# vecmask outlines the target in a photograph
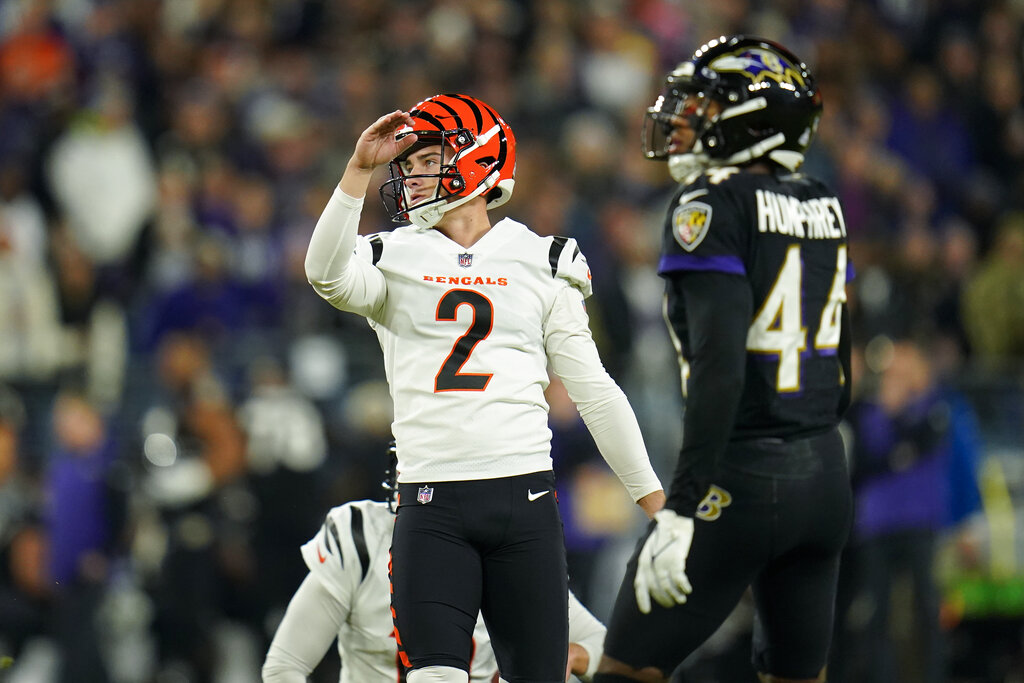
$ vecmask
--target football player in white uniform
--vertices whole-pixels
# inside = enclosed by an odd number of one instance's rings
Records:
[[[389,549],[395,518],[387,503],[364,500],[347,503],[332,509],[316,536],[302,547],[302,556],[310,572],[294,595],[269,649],[263,669],[263,683],[305,683],[336,637],[342,662],[341,683],[391,683],[404,680],[404,668],[399,658],[391,615],[388,576]],[[570,593],[569,600],[570,671],[585,681],[589,681],[601,657],[605,627]],[[470,682],[493,683],[498,670],[482,618],[478,618],[472,636],[473,646],[469,672]]]
[[[650,464],[636,419],[623,392],[605,371],[590,333],[584,300],[591,292],[590,270],[574,239],[539,236],[507,217],[492,226],[486,211],[507,201],[514,186],[515,140],[510,128],[489,105],[466,95],[437,95],[411,109],[384,115],[362,133],[340,182],[314,230],[305,263],[307,278],[319,294],[336,307],[365,316],[378,335],[395,410],[393,431],[398,444],[399,502],[391,552],[392,612],[400,658],[412,683],[468,681],[476,614],[482,611],[502,677],[524,683],[553,683],[563,680],[569,643],[566,559],[554,488],[545,391],[548,367],[562,379],[603,455],[636,502],[651,516],[664,504],[664,491]],[[363,199],[374,169],[390,161],[391,178],[379,190],[392,218],[413,224],[366,237],[356,235]]]

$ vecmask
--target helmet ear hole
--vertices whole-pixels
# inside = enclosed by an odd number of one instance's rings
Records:
[[[466,187],[466,181],[456,168],[450,166],[443,174],[440,181],[444,190],[450,194],[458,194]]]

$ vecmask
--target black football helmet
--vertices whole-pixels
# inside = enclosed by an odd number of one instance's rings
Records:
[[[681,63],[667,76],[663,92],[646,112],[643,133],[643,152],[648,159],[668,159],[671,174],[681,183],[694,173],[714,166],[741,165],[764,157],[792,171],[803,163],[804,153],[815,135],[822,110],[821,95],[807,66],[789,50],[770,40],[739,35],[712,40],[698,49],[690,59]],[[674,119],[685,118],[696,135],[693,146],[685,152],[669,152]],[[713,100],[722,107],[716,114],[708,115],[708,105]]]

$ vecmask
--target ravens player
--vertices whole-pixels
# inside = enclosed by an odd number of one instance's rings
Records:
[[[627,568],[609,626],[604,657],[595,682],[662,681],[721,624],[750,586],[757,606],[752,660],[762,683],[824,681],[839,559],[851,522],[851,492],[837,424],[849,401],[849,329],[845,291],[848,273],[846,228],[840,202],[823,183],[798,171],[822,113],[821,95],[807,67],[787,49],[769,40],[734,35],[710,41],[668,75],[665,89],[645,117],[644,152],[649,159],[667,160],[670,173],[681,184],[668,207],[659,273],[666,281],[665,315],[680,354],[686,403],[683,443],[665,508],[655,516]]]

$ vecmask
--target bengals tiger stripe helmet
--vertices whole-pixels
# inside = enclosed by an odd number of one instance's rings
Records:
[[[418,226],[428,228],[436,225],[444,213],[480,195],[485,195],[488,210],[506,203],[513,193],[516,160],[514,135],[510,127],[493,108],[475,97],[459,94],[442,94],[423,100],[410,111],[412,126],[403,126],[396,134],[396,140],[415,132],[419,138],[413,146],[389,164],[390,178],[380,188],[380,195],[390,218],[396,222],[409,221]],[[406,175],[401,162],[415,151],[431,145],[442,145],[442,162],[437,174]],[[406,181],[412,178],[438,178],[434,196],[411,206]]]

